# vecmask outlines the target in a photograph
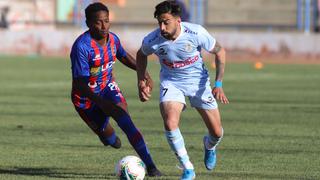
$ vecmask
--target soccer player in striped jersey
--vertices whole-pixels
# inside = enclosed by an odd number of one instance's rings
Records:
[[[192,107],[196,108],[203,120],[208,130],[208,134],[204,136],[203,140],[204,148],[204,162],[205,166],[208,170],[212,170],[216,164],[216,147],[223,137],[223,132],[219,110],[216,100],[225,103],[229,102],[222,88],[222,81],[224,73],[225,63],[225,51],[212,35],[200,25],[185,22],[181,22],[181,8],[173,1],[163,1],[155,7],[154,17],[157,19],[159,27],[147,35],[143,40],[141,48],[137,53],[137,68],[139,95],[141,101],[149,100],[151,93],[145,82],[146,82],[145,74],[147,65],[147,57],[152,54],[158,56],[161,65],[160,76],[160,109],[162,117],[164,121],[165,132],[169,145],[177,157],[183,169],[181,179],[185,180],[194,179],[195,175],[194,167],[191,162],[185,146],[184,140],[179,128],[180,115],[186,106],[185,97],[188,97]],[[215,87],[211,88],[209,74],[203,62],[200,49],[204,49],[215,56],[216,70]]]
[[[109,31],[110,26],[109,17],[109,10],[103,3],[92,3],[85,9],[86,23],[89,29],[77,38],[73,45],[70,55],[72,67],[72,91],[71,93],[72,101],[76,110],[85,123],[95,132],[103,144],[107,146],[110,145],[115,148],[120,148],[121,144],[120,140],[116,135],[114,130],[109,123],[109,117],[113,118],[126,135],[130,143],[147,167],[148,176],[161,176],[160,172],[156,167],[152,159],[148,149],[140,132],[133,123],[128,113],[126,101],[117,84],[112,73],[113,65],[117,59],[126,66],[134,70],[136,69],[136,63],[134,58],[124,50],[117,35]],[[145,73],[146,82],[149,88],[152,88],[152,81],[149,77],[148,73]]]

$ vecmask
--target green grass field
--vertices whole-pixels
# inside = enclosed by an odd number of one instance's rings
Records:
[[[227,65],[224,81],[224,89],[230,100],[230,105],[220,105],[225,133],[224,138],[218,149],[218,163],[214,172],[207,172],[203,164],[202,136],[206,133],[206,129],[196,111],[189,106],[182,116],[180,128],[184,136],[189,154],[195,166],[198,179],[206,180],[211,179],[297,179],[320,179],[320,65],[284,65],[266,64],[264,69],[256,71],[251,63],[231,63]],[[118,134],[122,140],[123,146],[119,151],[101,145],[98,139],[80,119],[74,110],[69,97],[71,82],[70,64],[68,59],[0,57],[0,179],[115,179],[114,168],[116,162],[124,156],[135,154],[124,135],[112,120]],[[135,72],[126,69],[118,62],[114,70],[119,84],[129,104],[129,110],[134,121],[143,133],[152,155],[159,168],[166,175],[160,179],[179,179],[181,172],[176,168],[177,160],[169,148],[163,132],[162,120],[158,108],[158,86],[155,87],[152,100],[146,103],[141,103],[137,98],[136,79]],[[148,66],[157,84],[158,80],[158,64],[152,60]]]

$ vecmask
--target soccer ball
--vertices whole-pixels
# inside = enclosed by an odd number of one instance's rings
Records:
[[[121,180],[143,180],[145,176],[146,172],[146,168],[145,165],[141,159],[135,156],[129,155],[131,156],[126,156],[119,161],[116,165],[115,170],[117,177]]]

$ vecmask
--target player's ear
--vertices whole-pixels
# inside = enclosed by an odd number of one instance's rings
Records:
[[[181,23],[181,17],[177,17],[179,18],[177,19],[178,23]]]

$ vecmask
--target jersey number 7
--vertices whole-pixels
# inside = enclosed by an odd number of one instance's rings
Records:
[[[165,96],[168,90],[168,88],[164,88],[162,89],[163,91],[163,95],[161,96]]]

